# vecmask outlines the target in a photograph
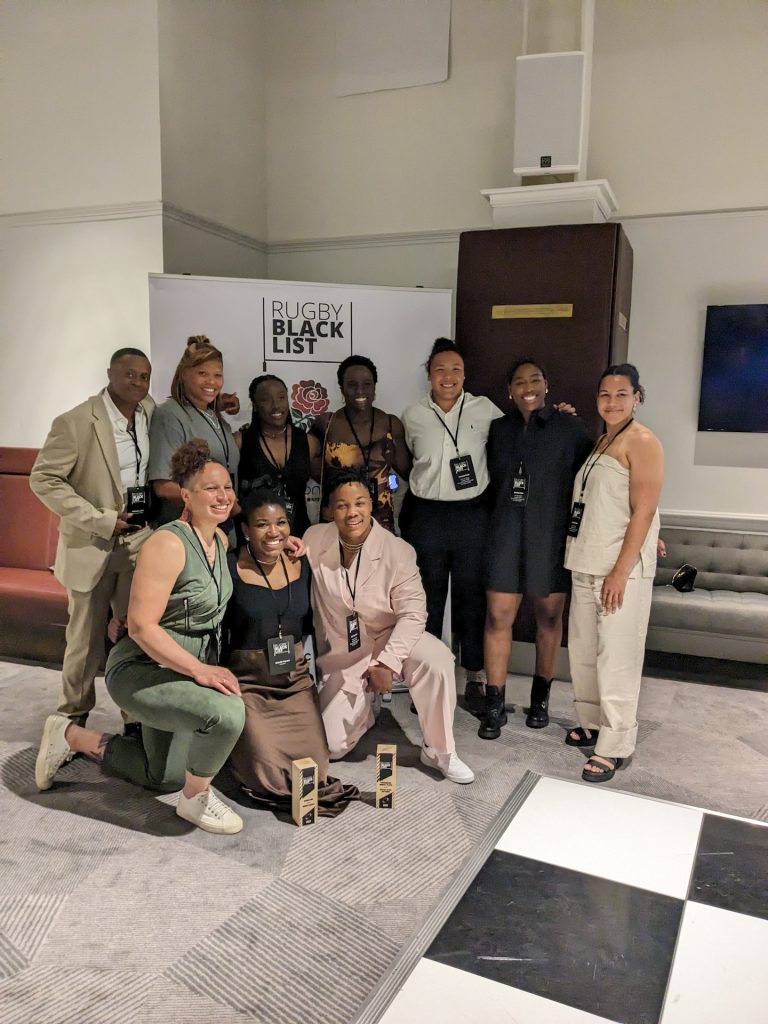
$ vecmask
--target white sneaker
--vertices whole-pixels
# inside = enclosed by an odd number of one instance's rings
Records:
[[[455,752],[447,754],[439,754],[431,747],[423,746],[420,755],[421,763],[440,772],[448,780],[458,784],[468,784],[473,782],[475,778],[474,772],[462,761]]]
[[[58,715],[50,715],[45,722],[40,746],[35,765],[35,781],[39,790],[44,791],[50,789],[53,783],[56,773],[66,761],[70,759],[72,752],[65,738],[66,729],[72,723],[69,718]]]
[[[209,788],[192,798],[187,798],[180,792],[176,814],[187,821],[208,832],[227,835],[239,833],[243,827],[243,820]]]

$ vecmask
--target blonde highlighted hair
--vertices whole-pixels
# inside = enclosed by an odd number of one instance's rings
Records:
[[[214,360],[223,363],[223,356],[220,350],[214,346],[206,336],[199,335],[189,337],[183,354],[176,368],[171,385],[171,397],[182,405],[188,405],[189,401],[185,394],[183,384],[183,373],[187,370],[198,366],[208,361]],[[218,415],[221,408],[221,393],[219,393],[212,405],[213,410]]]

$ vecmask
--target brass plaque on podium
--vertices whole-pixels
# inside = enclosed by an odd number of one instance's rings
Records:
[[[492,319],[556,318],[571,318],[573,314],[573,303],[549,303],[542,304],[492,305]]]

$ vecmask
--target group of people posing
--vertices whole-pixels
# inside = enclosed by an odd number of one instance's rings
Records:
[[[464,391],[464,360],[452,340],[437,339],[427,360],[428,393],[399,418],[374,407],[377,371],[370,359],[352,355],[337,368],[344,407],[317,420],[308,434],[291,423],[287,386],[272,374],[251,382],[252,421],[234,433],[222,413],[240,410],[236,395],[225,394],[223,354],[204,337],[190,338],[173,379],[170,398],[157,407],[148,396],[151,366],[141,351],[127,348],[113,354],[104,391],[55,420],[31,475],[31,488],[62,519],[55,572],[69,592],[69,612],[61,707],[46,720],[36,767],[37,786],[48,789],[61,765],[77,752],[97,759],[110,773],[148,788],[181,792],[176,813],[207,831],[231,834],[242,829],[242,818],[211,789],[211,781],[226,762],[252,801],[276,808],[289,807],[291,761],[308,755],[318,763],[321,813],[336,814],[358,793],[329,774],[330,761],[344,758],[373,724],[380,697],[398,683],[407,687],[424,736],[420,761],[455,783],[471,783],[475,775],[456,753],[452,729],[456,697],[453,656],[440,639],[450,582],[453,628],[466,674],[465,705],[480,718],[479,736],[495,740],[506,723],[505,686],[513,623],[524,596],[532,598],[537,627],[536,662],[526,725],[545,728],[566,597],[571,592],[569,651],[578,726],[566,734],[566,744],[595,749],[581,772],[586,782],[607,782],[635,750],[637,706],[655,563],[663,456],[659,440],[633,416],[644,396],[635,366],[610,366],[597,383],[597,406],[606,430],[595,443],[572,409],[547,403],[547,371],[532,357],[516,362],[506,377],[513,410],[505,416],[490,400]],[[124,735],[108,736],[86,728],[108,620],[113,647],[107,660],[106,686],[124,716]],[[304,493],[310,477],[321,482],[322,523],[310,527]],[[317,688],[302,643],[310,633],[316,640]],[[394,493],[402,480],[408,483],[395,536]]]

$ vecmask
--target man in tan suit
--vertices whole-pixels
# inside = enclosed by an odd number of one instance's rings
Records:
[[[374,722],[376,694],[391,692],[394,675],[402,675],[418,715],[424,741],[420,756],[421,762],[455,783],[472,783],[475,773],[457,756],[452,728],[456,697],[453,655],[447,647],[426,631],[426,599],[413,548],[374,521],[367,479],[355,470],[340,470],[330,479],[327,510],[333,517],[333,522],[310,527],[304,537],[312,573],[312,602],[317,645],[317,664],[321,678],[320,705],[331,758],[340,758],[353,749]]]
[[[54,574],[68,591],[69,613],[62,677],[62,698],[57,712],[83,726],[95,703],[94,679],[104,656],[105,630],[110,607],[118,621],[126,618],[131,579],[138,549],[152,531],[145,525],[149,496],[146,479],[149,453],[149,422],[153,405],[148,395],[151,367],[147,357],[139,349],[123,348],[113,354],[108,371],[108,383],[103,391],[55,419],[30,475],[30,486],[39,499],[60,518],[59,537]]]

